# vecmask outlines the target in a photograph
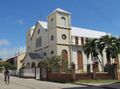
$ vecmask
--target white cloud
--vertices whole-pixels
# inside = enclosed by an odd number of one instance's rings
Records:
[[[17,48],[0,48],[0,58],[5,59],[6,61],[6,59],[16,55],[16,53],[19,53],[17,52],[21,53],[25,52],[26,48],[24,47],[21,47]]]
[[[24,24],[24,20],[23,19],[19,19],[18,22],[21,26],[22,25]]]
[[[3,46],[10,45],[10,42],[8,40],[4,39],[0,39],[0,46]]]
[[[22,53],[26,51],[26,47],[25,46],[23,47],[19,47],[18,51],[20,52],[18,53]]]

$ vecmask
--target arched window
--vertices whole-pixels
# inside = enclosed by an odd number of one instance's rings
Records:
[[[81,45],[84,45],[84,37],[81,37]]]
[[[22,68],[25,68],[25,63],[23,63],[22,66]]]
[[[51,22],[54,20],[52,17]]]
[[[39,69],[40,65],[40,61],[37,66]]]
[[[51,52],[51,55],[55,54],[54,53],[53,49]]]
[[[61,25],[62,27],[66,27],[66,21],[65,17],[61,17]]]
[[[27,63],[26,66],[26,68],[30,68],[30,63]]]
[[[50,21],[51,27],[50,25],[51,29],[52,29],[54,25],[54,19],[52,17]]]
[[[77,51],[77,57],[78,69],[81,69],[82,71],[83,67],[83,56],[81,51]]]
[[[47,56],[47,53],[45,51],[43,55],[46,56]]]
[[[62,50],[62,57],[64,61],[65,59],[68,63],[68,52],[66,50]]]
[[[36,66],[35,62],[32,62],[31,67],[31,68],[35,68]]]
[[[77,41],[79,41],[77,36],[75,36],[75,44],[76,44],[80,43]]]
[[[51,39],[52,42],[54,40],[54,36],[52,34]]]
[[[38,35],[40,33],[40,29],[38,29]]]

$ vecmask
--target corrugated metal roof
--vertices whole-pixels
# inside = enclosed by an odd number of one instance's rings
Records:
[[[99,31],[91,30],[92,29],[81,28],[75,27],[71,27],[72,31],[71,29],[71,35],[74,36],[86,37],[93,38],[98,38],[102,36],[107,35],[107,33]]]
[[[74,36],[87,37],[94,38],[98,38],[102,36],[109,34],[108,33],[94,30],[90,29],[83,28],[75,27],[71,27],[71,35]],[[42,21],[38,21],[42,26],[44,29],[47,29],[47,22]]]
[[[47,22],[43,21],[39,21],[38,19],[38,21],[42,26],[44,29],[47,29]]]
[[[60,8],[58,8],[54,10],[51,14],[55,12],[61,12],[69,14],[71,14],[71,13]]]

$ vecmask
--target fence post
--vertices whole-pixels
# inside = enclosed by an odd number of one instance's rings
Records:
[[[39,68],[39,78],[41,81],[41,76],[40,78],[41,74],[40,72],[41,72],[40,66]]]
[[[35,68],[35,80],[36,78],[36,66]]]
[[[40,67],[40,80],[42,80],[42,67]]]
[[[19,70],[18,77],[21,77],[21,67]]]
[[[113,64],[114,70],[114,75],[115,79],[119,80],[117,79],[119,79],[119,75],[118,68],[116,63]]]
[[[75,69],[75,64],[73,63],[71,64],[72,68],[72,81],[74,82],[76,78]]]
[[[45,80],[48,80],[48,68],[46,66],[45,70],[46,72],[46,76]]]

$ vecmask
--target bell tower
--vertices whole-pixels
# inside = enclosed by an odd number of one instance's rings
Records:
[[[48,26],[49,42],[50,50],[54,50],[55,55],[62,55],[62,56],[64,55],[65,59],[68,60],[70,60],[70,49],[69,47],[71,39],[71,28],[70,24],[71,22],[70,13],[66,11],[59,8],[56,9],[56,10],[51,13],[48,17]],[[65,53],[65,55],[63,54],[64,53]]]

